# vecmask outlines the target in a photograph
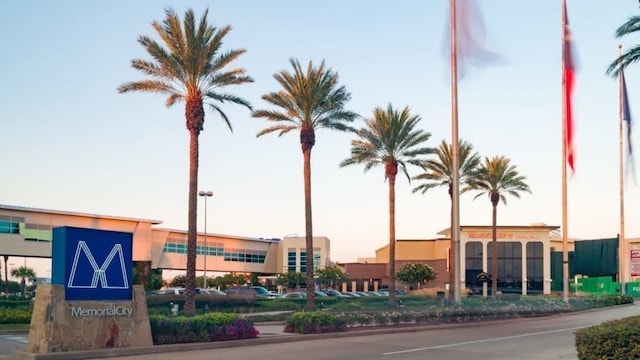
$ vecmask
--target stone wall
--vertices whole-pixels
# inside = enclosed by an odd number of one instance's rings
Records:
[[[37,290],[28,338],[27,353],[49,353],[69,351],[106,349],[153,345],[144,288],[138,284],[134,286],[132,301],[65,301],[64,287],[60,285],[39,285]]]

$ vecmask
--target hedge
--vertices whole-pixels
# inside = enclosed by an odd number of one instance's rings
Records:
[[[576,348],[579,360],[594,360],[598,359],[619,360],[636,359],[640,358],[640,316],[623,319],[610,321],[592,327],[576,330],[575,337]]]
[[[205,342],[254,338],[260,333],[253,325],[253,321],[239,317],[233,314],[217,313],[208,313],[210,314],[199,315],[191,317],[178,316],[174,317],[170,316],[150,316],[150,321],[153,343],[156,345],[163,344]]]

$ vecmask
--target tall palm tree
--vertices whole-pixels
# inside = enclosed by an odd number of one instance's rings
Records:
[[[351,157],[341,162],[340,167],[356,164],[363,164],[365,172],[378,165],[385,166],[385,179],[388,179],[389,219],[389,292],[388,307],[396,307],[395,254],[395,190],[396,176],[399,169],[411,180],[407,170],[407,164],[420,166],[422,160],[419,156],[434,153],[433,149],[423,146],[432,134],[416,128],[421,118],[417,115],[412,115],[410,109],[406,107],[400,111],[394,109],[390,103],[386,109],[379,107],[374,110],[373,117],[365,120],[365,127],[357,132],[359,139],[352,140]]]
[[[506,195],[510,195],[516,198],[520,198],[520,192],[526,192],[531,193],[529,186],[525,183],[526,177],[519,174],[515,165],[511,165],[509,159],[503,156],[496,156],[492,158],[485,157],[483,164],[480,165],[477,182],[474,184],[475,190],[481,191],[473,198],[475,199],[483,195],[488,195],[492,205],[492,298],[496,299],[498,273],[497,244],[497,207],[500,200],[506,205]]]
[[[4,291],[8,293],[8,260],[9,256],[7,255],[3,255],[4,261],[5,280],[5,284]]]
[[[17,278],[21,278],[21,290],[24,297],[26,285],[26,279],[31,279],[35,278],[35,273],[33,269],[25,266],[21,266],[12,270],[11,273],[12,276]]]
[[[228,25],[218,29],[207,22],[208,9],[206,10],[197,24],[193,10],[187,10],[182,25],[179,18],[172,9],[166,9],[166,19],[161,22],[153,21],[152,26],[164,44],[159,43],[147,36],[141,36],[137,39],[153,60],[134,59],[131,63],[132,67],[151,77],[149,79],[125,83],[117,89],[121,93],[137,91],[156,93],[167,95],[166,104],[169,107],[181,101],[185,101],[185,110],[186,126],[190,136],[189,153],[188,225],[187,258],[187,277],[184,312],[188,315],[195,315],[195,280],[198,172],[199,158],[199,135],[203,128],[205,115],[204,104],[209,105],[211,109],[223,119],[232,132],[232,127],[229,119],[220,106],[226,102],[242,105],[251,110],[249,102],[233,94],[220,92],[225,87],[254,81],[245,72],[244,68],[227,68],[230,64],[246,51],[244,50],[221,50],[222,42],[231,29]]]
[[[311,151],[315,143],[315,130],[322,128],[340,131],[350,131],[354,130],[347,124],[354,120],[358,115],[345,109],[346,103],[350,100],[351,96],[344,86],[338,86],[338,74],[332,70],[325,68],[324,61],[316,68],[310,60],[305,71],[297,59],[290,59],[290,63],[293,68],[293,73],[284,70],[274,75],[275,80],[281,85],[282,89],[277,92],[271,92],[263,95],[262,99],[278,108],[277,110],[257,110],[252,115],[257,118],[263,118],[275,124],[260,131],[257,137],[274,132],[281,136],[293,130],[299,130],[303,159],[304,194],[305,208],[306,259],[307,269],[306,273],[307,297],[305,309],[310,310],[315,309],[315,300],[312,215],[311,194]]]
[[[635,45],[616,58],[609,66],[607,70],[607,74],[617,76],[620,70],[625,68],[629,65],[640,61],[640,45]],[[640,31],[640,16],[632,16],[622,25],[615,31],[616,38],[621,38]]]
[[[421,166],[424,172],[412,178],[415,180],[423,180],[424,182],[413,189],[413,192],[420,192],[424,194],[431,189],[442,186],[446,186],[451,200],[453,193],[453,154],[452,145],[443,140],[435,152],[437,158],[424,161]],[[481,160],[480,156],[477,152],[473,152],[473,148],[472,144],[463,140],[459,140],[458,156],[459,170],[459,182],[462,186],[461,193],[472,190],[477,179],[478,169]],[[455,282],[455,267],[456,255],[452,252],[450,257],[449,266],[449,279],[450,289],[452,289]],[[454,250],[453,236],[451,236],[451,243],[450,250]],[[451,203],[451,216],[453,216],[453,203]],[[453,232],[453,223],[451,223],[451,228]],[[450,296],[454,293],[450,291]]]

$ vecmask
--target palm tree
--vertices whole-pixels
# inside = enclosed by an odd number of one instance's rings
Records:
[[[17,278],[21,278],[21,288],[22,294],[24,297],[26,285],[26,279],[31,279],[35,278],[35,273],[33,269],[25,266],[20,267],[12,270],[11,273],[12,276]]]
[[[424,172],[412,178],[415,180],[424,180],[424,182],[413,189],[414,193],[419,191],[424,195],[428,190],[442,186],[447,186],[450,198],[452,198],[453,192],[453,154],[452,145],[443,140],[436,150],[436,158],[424,161],[421,165]],[[473,189],[477,176],[477,171],[481,158],[477,152],[473,152],[473,148],[472,144],[463,140],[459,140],[458,156],[459,162],[459,182],[462,186],[461,193]],[[455,282],[455,263],[457,254],[451,253],[449,265],[449,278],[450,290]],[[454,249],[453,237],[451,237],[451,249]],[[453,202],[451,205],[451,216],[453,216]],[[453,232],[453,223],[451,223],[451,228]]]
[[[609,66],[607,70],[607,74],[617,76],[620,70],[626,68],[627,66],[640,60],[640,45],[635,45],[616,58]],[[640,16],[632,16],[622,25],[615,31],[616,38],[621,38],[640,31]]]
[[[274,75],[275,80],[281,85],[282,90],[265,94],[261,98],[280,109],[276,110],[257,110],[252,115],[257,118],[263,118],[276,124],[259,131],[257,137],[274,132],[281,136],[293,130],[299,130],[303,159],[304,194],[305,208],[306,261],[307,265],[306,274],[307,295],[305,309],[310,310],[315,309],[315,300],[312,215],[311,194],[311,151],[315,143],[315,129],[325,128],[344,132],[354,130],[346,124],[352,122],[358,115],[353,112],[343,109],[351,96],[344,86],[338,86],[338,74],[332,70],[325,68],[324,61],[316,68],[310,60],[305,72],[297,59],[289,59],[290,64],[293,68],[293,73],[284,70]]]
[[[244,106],[251,110],[250,104],[245,100],[233,94],[220,92],[225,86],[241,84],[254,81],[246,75],[243,68],[227,69],[228,65],[239,57],[246,50],[229,50],[221,53],[222,42],[232,27],[215,28],[207,22],[208,9],[205,11],[197,25],[193,10],[187,10],[182,24],[173,9],[166,9],[166,19],[161,22],[153,21],[152,26],[166,47],[146,36],[141,36],[137,39],[153,60],[134,59],[131,63],[133,68],[152,78],[123,84],[117,90],[122,93],[135,91],[157,93],[167,95],[166,103],[168,107],[182,101],[186,102],[185,109],[186,126],[190,136],[189,153],[188,225],[187,258],[187,278],[184,313],[188,315],[195,315],[195,280],[198,172],[199,156],[199,135],[203,128],[205,115],[204,108],[205,103],[224,120],[228,127],[232,130],[230,120],[220,107],[222,103],[228,102]]]
[[[4,291],[8,293],[8,260],[9,256],[7,255],[3,255],[4,259],[4,263],[5,265],[4,269],[5,273],[5,282]]]
[[[410,182],[411,179],[407,171],[407,164],[420,166],[421,162],[419,156],[433,153],[435,150],[422,146],[430,138],[431,134],[416,128],[421,116],[411,114],[410,110],[407,106],[401,111],[394,109],[390,103],[386,109],[378,107],[373,111],[373,117],[365,120],[365,127],[356,132],[360,139],[352,140],[351,157],[341,162],[340,167],[356,164],[363,164],[365,172],[378,165],[383,165],[385,169],[385,179],[388,179],[389,192],[388,196],[389,202],[389,292],[388,307],[396,307],[395,295],[395,273],[395,190],[396,176],[400,168]]]
[[[496,299],[498,273],[497,246],[497,206],[500,200],[506,205],[507,204],[505,194],[510,195],[516,198],[520,198],[520,192],[526,192],[531,193],[529,187],[525,182],[526,178],[517,171],[515,165],[511,165],[509,159],[503,156],[496,156],[490,159],[485,157],[484,163],[480,165],[477,182],[474,184],[475,190],[481,191],[473,198],[475,199],[483,195],[488,195],[492,205],[492,299]]]

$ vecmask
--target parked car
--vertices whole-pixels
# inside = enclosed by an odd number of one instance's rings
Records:
[[[342,298],[346,297],[343,294],[336,290],[330,289],[322,291],[329,296]]]
[[[235,286],[228,288],[225,292],[227,296],[238,296],[253,297],[257,297],[258,295],[257,291],[254,289],[250,287],[246,286]]]
[[[285,294],[284,293],[283,298],[305,298],[307,297],[306,293],[302,292],[291,292],[289,293]]]
[[[258,298],[265,298],[270,299],[279,298],[280,296],[279,294],[275,293],[272,292],[261,286],[250,286],[251,289],[255,290]]]
[[[361,296],[353,292],[342,292],[343,296],[349,298],[357,298]]]
[[[168,288],[156,290],[156,295],[183,295],[185,291],[185,288],[177,287],[170,287],[172,288]]]
[[[227,295],[223,292],[219,290],[215,289],[200,289],[201,293],[218,296],[224,296]]]
[[[330,296],[325,293],[321,291],[316,290],[315,293],[314,291],[316,297],[328,297]]]

